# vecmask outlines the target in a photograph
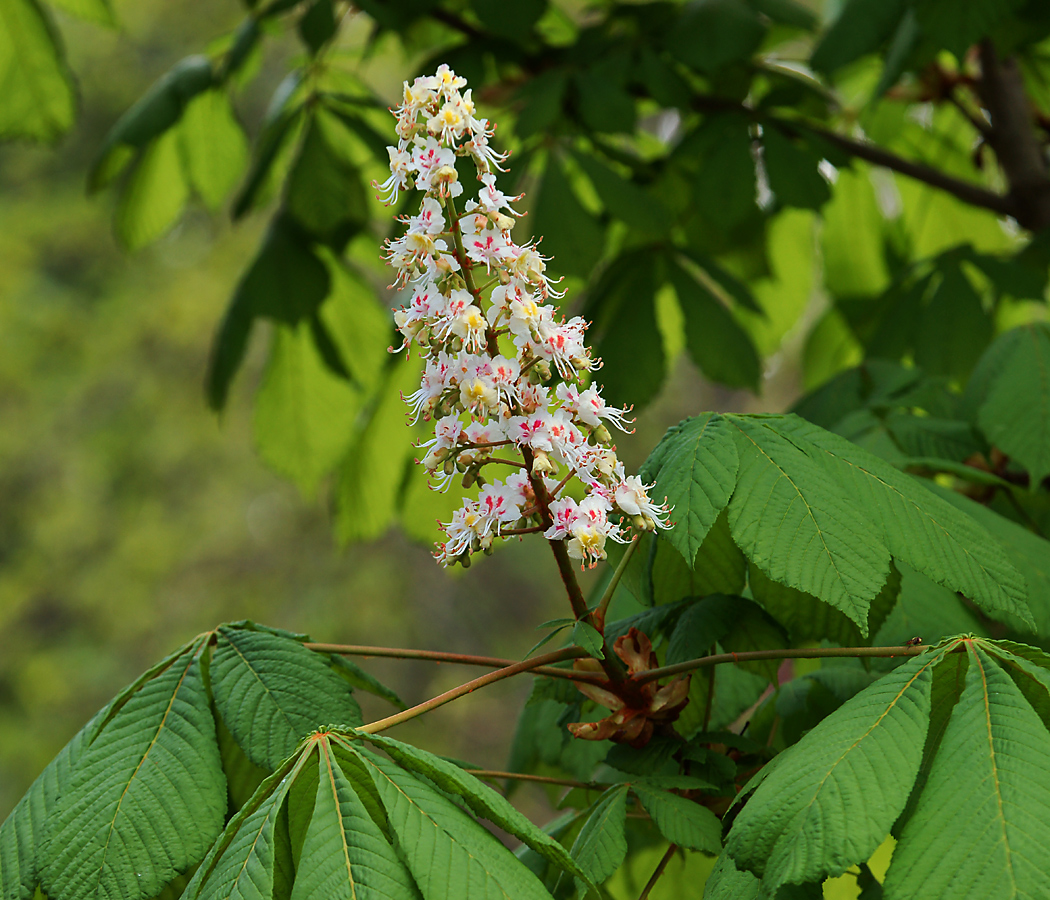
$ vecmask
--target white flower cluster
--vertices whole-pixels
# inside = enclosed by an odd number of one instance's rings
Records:
[[[624,542],[627,524],[643,530],[669,527],[666,507],[652,503],[640,479],[627,475],[611,444],[608,424],[626,431],[628,410],[608,406],[588,379],[597,365],[583,339],[587,324],[580,316],[563,321],[546,301],[560,296],[545,273],[545,260],[532,244],[517,245],[510,236],[518,214],[496,184],[493,172],[505,158],[489,146],[493,131],[486,120],[478,119],[465,80],[443,65],[435,74],[405,84],[403,104],[396,110],[398,146],[389,148],[391,177],[377,188],[390,204],[401,190],[417,189],[425,194],[418,214],[406,218],[407,231],[387,244],[387,257],[406,302],[394,315],[405,346],[418,345],[426,361],[420,389],[407,398],[415,421],[436,419],[434,437],[419,446],[428,450],[421,462],[443,488],[460,472],[465,486],[481,485],[478,499],[467,499],[444,529],[448,538],[435,555],[445,565],[469,562],[471,553],[490,550],[496,537],[541,530],[550,540],[566,540],[569,555],[591,565],[604,558],[607,539]],[[463,192],[456,167],[458,158],[472,159],[482,187],[460,214],[454,202]],[[504,464],[521,469],[503,481],[483,479],[481,467]],[[586,496],[580,501],[561,495],[573,477],[583,484]],[[520,454],[516,460],[493,457],[499,447]]]

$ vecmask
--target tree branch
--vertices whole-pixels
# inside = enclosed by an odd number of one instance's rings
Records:
[[[664,855],[659,862],[652,875],[639,896],[639,900],[648,900],[653,887],[655,886],[677,849],[677,845],[672,843],[668,848]]]
[[[702,112],[735,112],[744,114],[759,122],[778,129],[790,136],[800,137],[804,132],[822,139],[852,156],[899,173],[944,191],[971,205],[987,209],[1001,215],[1017,218],[1020,213],[1016,197],[1001,195],[975,184],[948,175],[935,168],[908,160],[874,144],[844,136],[820,126],[796,120],[788,120],[755,110],[741,103],[724,98],[702,95],[694,99],[693,107]]]
[[[519,662],[472,680],[415,706],[380,720],[368,724],[357,730],[370,734],[375,734],[424,714],[487,685],[547,664],[587,656],[586,651],[578,647],[569,647]]]
[[[639,684],[713,665],[758,660],[812,658],[879,658],[917,655],[928,648],[921,646],[899,646],[891,647],[803,648],[797,649],[791,648],[716,654],[646,671],[632,678]]]
[[[991,119],[991,127],[985,136],[995,153],[1010,186],[1009,196],[1017,208],[1015,217],[1022,226],[1034,231],[1050,225],[1050,177],[1041,144],[1036,135],[1029,100],[1025,91],[1022,73],[1015,57],[1000,59],[991,40],[987,39],[980,44],[981,78],[978,84],[978,91]]]
[[[430,661],[445,663],[501,668],[515,665],[517,661],[510,659],[437,651],[382,647],[363,645],[350,645],[326,643],[305,643],[305,647],[313,651],[351,656],[356,656]],[[582,673],[567,669],[544,666],[538,666],[532,670],[533,674],[575,681],[586,681],[592,683],[604,683],[605,678],[597,673]]]
[[[586,790],[603,791],[616,785],[609,783],[605,784],[592,782],[583,782],[553,777],[495,770],[465,769],[471,774],[480,779],[491,780],[515,780],[557,785]]]

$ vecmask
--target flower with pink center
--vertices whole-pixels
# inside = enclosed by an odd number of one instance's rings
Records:
[[[606,419],[622,431],[628,432],[627,425],[632,421],[625,418],[630,409],[608,406],[601,397],[597,388],[591,387],[581,391],[577,386],[562,382],[556,387],[556,395],[562,402],[562,408],[571,411],[578,421],[593,428],[598,428],[602,423],[602,419]]]
[[[570,497],[554,500],[549,506],[552,524],[544,533],[544,537],[551,540],[563,539],[570,535],[572,527],[578,516],[577,502]]]

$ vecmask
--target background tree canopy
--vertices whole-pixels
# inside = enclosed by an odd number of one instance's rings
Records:
[[[731,505],[690,540],[655,541],[631,563],[616,602],[670,634],[669,662],[692,646],[752,647],[709,605],[681,625],[669,596],[751,593],[755,628],[795,643],[890,644],[965,632],[1047,646],[1050,630],[1050,334],[1045,305],[1050,248],[1050,8],[1039,0],[702,0],[688,3],[396,0],[111,5],[107,0],[0,0],[0,119],[3,228],[0,499],[0,815],[100,702],[173,646],[223,619],[255,618],[324,638],[521,654],[535,639],[524,624],[555,614],[555,581],[525,544],[450,584],[422,550],[461,498],[427,492],[399,398],[419,376],[419,361],[385,352],[394,339],[380,245],[398,227],[368,185],[383,176],[401,81],[444,62],[466,77],[512,163],[498,183],[509,194],[525,193],[523,222],[568,288],[563,308],[586,316],[609,402],[634,405],[642,418],[620,454],[636,469],[671,422],[703,410],[793,412],[936,488],[1003,541],[1028,586],[1032,621],[968,588],[929,579],[898,550],[869,607],[849,616],[850,585],[837,603],[769,557],[758,567],[762,535],[744,535]],[[866,684],[864,676],[799,666],[769,740],[780,750]],[[586,777],[593,762],[528,742],[561,717],[565,698],[537,695],[526,709],[511,758],[517,768]],[[428,725],[428,745],[502,767],[511,721],[482,748],[462,738],[464,718]],[[762,673],[722,683],[714,727],[728,726],[765,686]],[[379,669],[402,695],[424,695],[455,679],[424,669]],[[647,878],[660,853],[624,867],[618,879]],[[751,463],[735,490],[761,490],[763,474]],[[772,457],[789,451],[747,420]],[[517,592],[495,608],[490,593],[511,579]],[[463,716],[498,717],[495,701]]]

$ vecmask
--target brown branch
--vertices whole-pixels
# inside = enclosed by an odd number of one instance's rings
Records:
[[[668,848],[664,855],[659,862],[652,875],[639,896],[639,900],[648,900],[653,887],[655,886],[677,849],[677,845],[672,843]]]
[[[1015,57],[1000,59],[991,40],[987,39],[980,44],[981,77],[977,88],[991,119],[991,127],[985,137],[994,150],[1010,187],[1009,196],[1017,209],[1015,217],[1023,227],[1034,231],[1050,225],[1050,180],[1042,146],[1036,134],[1029,100],[1025,91],[1022,73]]]
[[[897,646],[889,647],[803,648],[791,648],[716,654],[649,670],[633,677],[634,681],[639,684],[713,665],[728,663],[773,659],[824,658],[880,658],[918,655],[928,648],[921,646]]]
[[[485,686],[547,664],[587,656],[586,651],[578,647],[569,647],[516,663],[467,682],[415,706],[390,716],[365,725],[359,731],[370,734],[375,734],[424,714]]]
[[[553,777],[494,770],[466,769],[466,771],[478,778],[488,780],[515,780],[557,785],[586,790],[603,791],[616,785],[591,782],[583,782]]]
[[[500,658],[448,652],[371,646],[367,645],[350,645],[326,643],[305,643],[305,648],[319,652],[332,653],[341,655],[431,661],[443,663],[502,668],[516,664],[515,660]],[[540,665],[532,670],[533,674],[575,681],[585,681],[593,683],[603,683],[606,679],[596,673],[577,673],[572,670]]]
[[[723,98],[704,95],[694,99],[693,107],[702,112],[735,112],[744,114],[759,122],[778,129],[790,136],[799,136],[804,132],[822,139],[852,156],[899,173],[944,191],[971,205],[990,210],[1000,215],[1018,218],[1020,211],[1015,197],[1001,195],[975,184],[950,176],[935,168],[908,160],[874,144],[844,136],[817,125],[795,120],[786,120],[751,108],[741,103]]]

